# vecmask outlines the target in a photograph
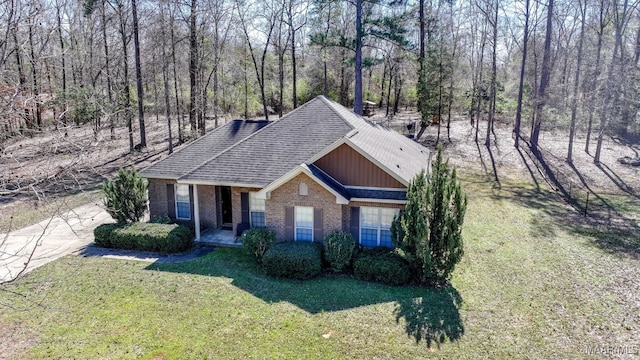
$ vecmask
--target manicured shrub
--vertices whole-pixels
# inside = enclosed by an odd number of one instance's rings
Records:
[[[165,224],[169,224],[173,223],[172,219],[167,215],[159,215],[161,216],[155,215],[151,221],[151,223]]]
[[[243,232],[241,238],[244,249],[251,255],[255,257],[258,263],[261,265],[264,253],[275,243],[276,232],[274,230],[262,227],[253,227]]]
[[[193,246],[193,235],[190,229],[185,227],[174,224],[133,223],[128,225],[107,224],[99,226],[94,230],[95,244],[102,247],[131,250],[150,251],[164,253],[172,253],[181,252],[187,250]]]
[[[103,247],[111,247],[111,241],[110,241],[113,231],[123,226],[119,224],[110,223],[102,224],[94,229],[94,241],[96,246]]]
[[[351,234],[336,230],[325,236],[323,241],[324,247],[324,259],[330,267],[332,271],[339,273],[344,271],[350,265],[355,247],[355,242]]]
[[[392,285],[400,285],[408,283],[411,280],[412,276],[409,266],[401,257],[392,250],[384,248],[363,250],[354,261],[354,275],[361,280],[381,282],[382,283]]]
[[[321,250],[319,245],[311,242],[286,242],[272,245],[264,254],[262,260],[263,268],[267,274],[276,277],[282,277],[298,279],[307,279],[315,276],[321,272]]]

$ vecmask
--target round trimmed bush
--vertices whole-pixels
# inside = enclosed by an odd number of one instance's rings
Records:
[[[354,276],[362,280],[379,282],[391,285],[398,285],[407,284],[411,279],[411,272],[407,262],[397,255],[393,250],[386,249],[367,249],[358,255],[354,262]]]
[[[259,264],[262,263],[263,254],[275,243],[276,232],[274,230],[262,227],[253,227],[243,232],[241,238],[242,243],[244,248],[250,255],[254,256]]]
[[[325,236],[323,241],[324,247],[324,259],[329,265],[332,271],[338,273],[342,272],[350,266],[355,247],[355,242],[351,234],[336,230]]]
[[[321,272],[321,251],[319,245],[309,242],[286,242],[272,245],[264,254],[262,261],[264,271],[269,275],[276,277],[281,277],[297,279],[308,279],[313,277]]]

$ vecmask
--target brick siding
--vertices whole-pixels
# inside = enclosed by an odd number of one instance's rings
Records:
[[[167,202],[168,204],[167,193],[167,184],[173,184],[176,182],[174,180],[162,179],[148,179],[148,188],[149,210],[150,218],[152,221],[155,217],[168,216]]]
[[[342,227],[342,205],[336,203],[336,197],[312,179],[305,174],[300,174],[277,189],[271,192],[271,198],[266,201],[266,226],[273,229],[277,232],[277,239],[282,240],[293,240],[291,239],[285,239],[285,207],[306,206],[323,209],[323,236],[336,229],[340,230]],[[299,184],[304,181],[308,187],[308,195],[304,196],[299,195]],[[316,241],[322,241],[322,239],[316,239]]]

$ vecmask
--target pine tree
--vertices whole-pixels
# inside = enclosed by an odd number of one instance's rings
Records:
[[[139,221],[143,216],[147,209],[147,184],[143,178],[139,176],[134,168],[128,171],[120,168],[116,178],[105,182],[102,187],[105,198],[104,203],[106,207],[106,211],[120,224]]]
[[[409,185],[407,193],[407,202],[404,212],[394,219],[391,229],[394,245],[401,250],[405,257],[412,265],[418,281],[423,284],[440,285],[448,281],[457,263],[461,260],[464,253],[461,233],[467,201],[457,180],[455,169],[450,169],[447,161],[443,163],[442,154],[442,148],[439,147],[436,160],[432,167],[432,173],[428,179],[423,171],[414,178]]]

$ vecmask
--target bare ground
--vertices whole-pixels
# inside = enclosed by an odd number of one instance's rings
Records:
[[[91,125],[44,131],[33,136],[16,137],[0,144],[0,218],[9,217],[26,209],[42,208],[54,200],[97,189],[104,180],[113,176],[121,166],[125,168],[131,166],[141,169],[168,155],[168,132],[166,122],[152,118],[147,119],[146,131],[147,147],[129,154],[128,129],[123,126],[116,128],[113,140],[108,128],[104,128],[95,136]],[[178,144],[177,125],[174,118],[172,129],[174,144]],[[134,129],[134,144],[139,144],[139,133],[137,125]],[[55,212],[66,211],[70,209],[55,205]],[[93,200],[87,197],[78,201],[89,202]],[[207,123],[209,129],[213,128],[213,120]],[[221,119],[219,124],[224,124],[225,119]],[[41,220],[34,218],[34,223]]]

